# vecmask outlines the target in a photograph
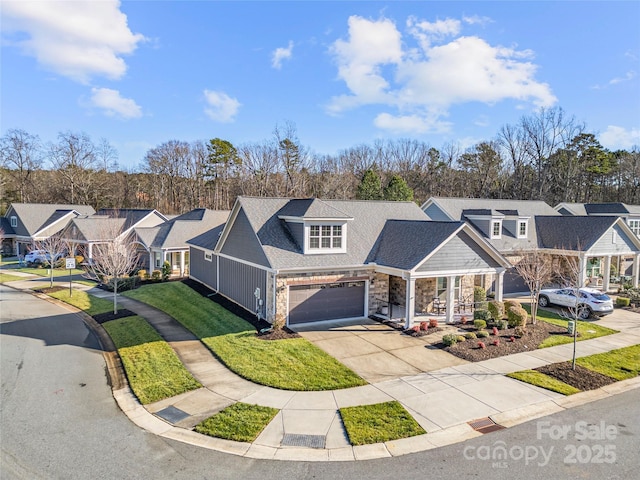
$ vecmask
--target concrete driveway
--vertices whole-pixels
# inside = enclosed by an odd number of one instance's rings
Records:
[[[442,336],[446,331],[418,338],[406,335],[388,326],[372,320],[364,318],[359,320],[349,321],[323,322],[323,324],[297,325],[294,329],[302,336],[344,364],[370,383],[385,381],[469,363],[440,349],[432,347],[431,343],[441,340]],[[446,325],[444,329],[456,329]]]

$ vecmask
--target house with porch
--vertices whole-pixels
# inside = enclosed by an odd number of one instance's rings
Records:
[[[33,248],[34,242],[44,240],[64,229],[71,220],[81,216],[94,214],[95,210],[90,206],[83,205],[57,204],[12,203],[2,219],[1,227],[3,231],[2,240],[2,251],[6,254],[23,256]]]
[[[429,218],[440,220],[445,219],[463,221],[470,225],[515,266],[525,252],[536,250],[545,251],[554,255],[567,255],[577,257],[580,263],[582,285],[589,285],[609,291],[612,285],[611,276],[605,273],[612,272],[612,266],[629,261],[630,265],[629,282],[637,287],[640,268],[640,243],[629,226],[622,218],[615,216],[567,216],[541,201],[431,197],[422,207]],[[505,293],[524,292],[528,289],[513,267],[506,273],[503,288]]]
[[[441,314],[451,323],[473,291],[476,276],[495,275],[499,285],[509,264],[486,240],[464,222],[430,221],[416,204],[409,202],[400,202],[238,197],[226,223],[190,240],[191,277],[271,323],[277,322],[291,326],[338,319],[361,318],[376,314],[391,316],[409,326],[422,315]],[[502,296],[498,286],[497,298]]]
[[[156,226],[134,228],[135,240],[140,246],[140,267],[149,271],[160,269],[166,260],[170,263],[172,270],[172,275],[182,277],[188,275],[190,264],[188,240],[225,223],[229,215],[230,211],[219,211],[202,208],[197,208],[178,216]]]

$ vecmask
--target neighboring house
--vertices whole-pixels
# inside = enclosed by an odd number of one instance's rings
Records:
[[[8,250],[15,255],[24,255],[32,249],[34,242],[43,240],[63,230],[71,220],[82,215],[90,215],[95,212],[92,207],[84,205],[52,204],[14,203],[8,209],[2,222],[3,236],[2,248]]]
[[[172,270],[172,275],[183,276],[187,275],[189,271],[189,249],[188,240],[225,223],[229,215],[229,211],[220,211],[198,208],[184,214],[174,217],[159,225],[151,227],[139,227],[134,229],[136,238],[143,250],[141,257],[141,267],[150,272],[155,269],[161,269],[166,260],[170,263]]]
[[[610,276],[603,273],[612,271],[611,265],[623,265],[629,261],[631,273],[629,280],[637,287],[640,268],[640,241],[621,218],[613,216],[595,216],[573,217],[565,216],[542,201],[432,197],[421,207],[431,219],[464,221],[468,223],[514,265],[519,261],[523,253],[534,250],[543,250],[556,255],[564,254],[578,257],[581,264],[582,285],[590,284],[609,290],[611,282]],[[512,293],[528,290],[514,269],[510,269],[505,278],[504,293]]]
[[[62,237],[76,245],[76,253],[88,258],[92,258],[92,252],[94,245],[111,241],[117,238],[125,238],[133,234],[134,228],[152,227],[168,221],[166,217],[154,209],[102,209],[93,215],[74,218],[61,233]]]
[[[640,238],[640,205],[631,205],[623,203],[560,203],[554,209],[563,215],[576,216],[582,216],[586,215],[593,216],[618,216],[625,221],[636,236]]]
[[[414,202],[398,202],[238,197],[227,223],[190,240],[191,271],[190,276],[271,323],[277,321],[288,325],[348,318],[360,318],[379,313],[403,319],[408,327],[417,315],[429,313],[446,313],[447,321],[453,321],[456,306],[473,294],[475,276],[492,274],[501,279],[509,263],[475,231],[463,222],[431,222]],[[448,308],[435,308],[439,300]]]

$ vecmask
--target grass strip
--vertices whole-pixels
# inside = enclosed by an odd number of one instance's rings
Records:
[[[196,432],[210,436],[241,442],[253,442],[258,436],[277,414],[279,410],[274,408],[243,403],[236,403],[224,409],[218,413],[196,425],[194,429]]]
[[[148,323],[144,318],[137,316],[132,316],[104,323],[103,326],[111,337],[118,350],[131,388],[142,404],[148,404],[192,390],[196,389],[202,386],[186,369],[172,349]]]
[[[620,381],[640,375],[640,344],[631,346],[602,353],[579,358],[575,361],[579,365]]]
[[[375,404],[341,408],[339,411],[350,441],[352,445],[363,445],[383,442],[425,434],[426,432],[398,401]]]
[[[189,287],[179,282],[171,282],[162,284],[147,285],[123,294],[127,296],[149,304],[167,313],[196,335],[233,372],[255,383],[286,390],[311,391],[339,389],[365,385],[365,381],[345,366],[305,339],[262,340],[256,336],[255,328],[247,322],[215,303],[199,294]]]
[[[565,395],[571,395],[582,391],[555,378],[534,370],[525,370],[507,374],[506,376],[530,384],[552,391]]]
[[[9,274],[1,272],[0,273],[0,283],[3,283],[15,281],[24,280],[24,278],[19,276]]]
[[[577,320],[577,326],[578,336],[577,341],[581,341],[617,333],[618,331],[605,327],[587,321]],[[569,320],[564,318],[557,314],[543,309],[538,309],[537,319],[560,327],[567,328]],[[537,348],[545,348],[553,346],[565,344],[573,342],[573,337],[564,335],[551,335],[544,340]],[[523,304],[523,308],[530,314],[530,304]]]
[[[113,301],[108,300],[91,295],[84,291],[73,289],[70,295],[69,289],[65,289],[49,293],[48,295],[78,308],[91,316],[98,314],[105,313],[113,311]]]
[[[20,268],[18,271],[25,273],[36,275],[43,277],[50,277],[51,275],[47,267],[37,268],[31,268],[27,267],[25,268]],[[53,276],[56,277],[69,276],[69,270],[61,268],[55,268],[53,271]],[[71,275],[79,275],[84,273],[84,270],[73,269],[71,271]]]

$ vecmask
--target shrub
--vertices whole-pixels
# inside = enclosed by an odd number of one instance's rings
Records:
[[[81,255],[76,255],[75,257],[76,263],[76,267],[79,268],[80,268],[80,266],[84,261],[84,257]]]
[[[508,322],[508,326],[512,328],[525,325],[528,314],[526,310],[520,306],[511,306],[507,311]]]
[[[436,319],[430,319],[429,322],[428,327],[430,328],[434,328],[438,327],[438,320]]]
[[[519,337],[520,337],[524,336],[525,332],[525,331],[524,327],[520,326],[516,326],[514,330],[514,334]]]
[[[482,287],[478,286],[474,286],[474,302],[479,303],[477,302],[482,302],[486,301],[486,290]]]
[[[161,279],[162,273],[160,270],[153,270],[151,277],[152,280],[154,281],[158,281]]]
[[[467,317],[466,316],[462,316],[461,319],[461,323],[464,325],[466,325],[468,321]]]
[[[508,326],[508,322],[505,320],[500,320],[496,322],[496,326],[498,329],[499,330],[503,330],[507,328]]]
[[[428,328],[428,323],[426,321],[422,321],[419,326],[419,330],[426,331]]]
[[[135,289],[138,278],[139,277],[133,276],[131,277],[119,277],[117,280],[117,292],[123,292],[129,290]],[[113,292],[114,288],[114,278],[110,278],[107,282],[104,283],[105,288],[109,291]]]
[[[498,346],[500,344],[500,340],[496,338],[497,339],[494,339],[492,343],[494,346]]]
[[[509,340],[511,342],[515,342],[515,340],[516,340],[514,336],[511,336]]]
[[[486,328],[486,321],[484,320],[475,320],[474,323],[475,328],[479,330]]]
[[[616,300],[616,306],[621,307],[626,307],[630,305],[630,298],[622,297],[617,297]]]
[[[476,339],[477,337],[477,335],[473,332],[469,332],[464,335],[466,339]]]
[[[495,300],[488,303],[488,310],[494,320],[498,321],[504,318],[505,310],[504,303],[500,301],[495,301]]]
[[[411,327],[411,329],[410,330],[414,332],[419,332],[421,329],[422,328],[418,325]]]
[[[640,287],[636,288],[632,288],[629,284],[629,286],[625,286],[625,287],[621,293],[626,297],[630,299],[630,303],[632,303],[636,304],[640,303]]]
[[[167,261],[165,261],[162,266],[161,274],[162,276],[162,280],[164,281],[168,280],[169,276],[170,276],[172,271],[171,264]]]
[[[451,346],[457,343],[457,335],[451,334],[447,334],[443,336],[442,341],[445,346]]]
[[[148,277],[149,276],[147,270],[143,269],[140,269],[137,273],[138,277],[143,280],[146,280]]]
[[[477,338],[484,338],[489,337],[489,332],[483,330],[478,332],[477,333]]]
[[[474,311],[474,320],[483,320],[486,322],[489,318],[489,312],[486,310],[478,309]]]
[[[486,347],[485,343],[481,341],[477,343],[478,348],[483,349],[487,348]]]
[[[510,299],[506,299],[508,300],[504,300],[503,305],[504,305],[505,313],[509,314],[508,313],[508,311],[510,307],[522,307],[521,303],[516,300]]]
[[[464,342],[466,339],[466,337],[462,335],[457,335],[456,338],[457,342]]]
[[[497,336],[498,334],[498,328],[494,326],[492,329],[492,335]]]

